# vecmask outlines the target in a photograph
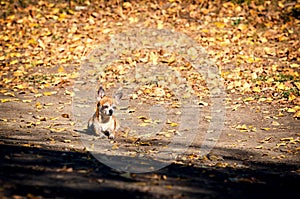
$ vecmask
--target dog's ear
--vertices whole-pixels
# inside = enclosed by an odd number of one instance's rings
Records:
[[[119,102],[119,101],[122,97],[123,96],[122,92],[118,92],[114,94],[114,97],[117,102]]]
[[[97,93],[97,100],[99,101],[105,96],[105,92],[102,86],[101,85]]]

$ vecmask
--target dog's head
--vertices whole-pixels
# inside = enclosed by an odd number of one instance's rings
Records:
[[[116,108],[116,105],[121,98],[122,97],[122,93],[117,93],[112,97],[107,96],[106,97],[105,92],[102,86],[100,86],[100,87],[97,94],[97,101],[98,99],[97,107],[97,111],[99,115],[104,116],[112,116]]]

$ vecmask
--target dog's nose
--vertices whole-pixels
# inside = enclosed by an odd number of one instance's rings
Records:
[[[113,114],[113,110],[111,108],[109,111],[109,115],[112,115]]]

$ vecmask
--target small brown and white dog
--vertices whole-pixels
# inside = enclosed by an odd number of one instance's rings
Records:
[[[99,135],[104,138],[107,133],[110,139],[114,139],[115,137],[116,132],[119,128],[120,126],[118,121],[116,117],[113,115],[116,108],[116,104],[118,103],[122,96],[122,93],[117,93],[112,97],[107,96],[106,97],[104,89],[101,85],[97,93],[97,104],[96,111],[92,117],[88,122],[88,129]]]

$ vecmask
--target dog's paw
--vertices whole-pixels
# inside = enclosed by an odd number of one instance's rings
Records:
[[[114,134],[110,134],[109,137],[109,139],[114,139],[115,138]]]

